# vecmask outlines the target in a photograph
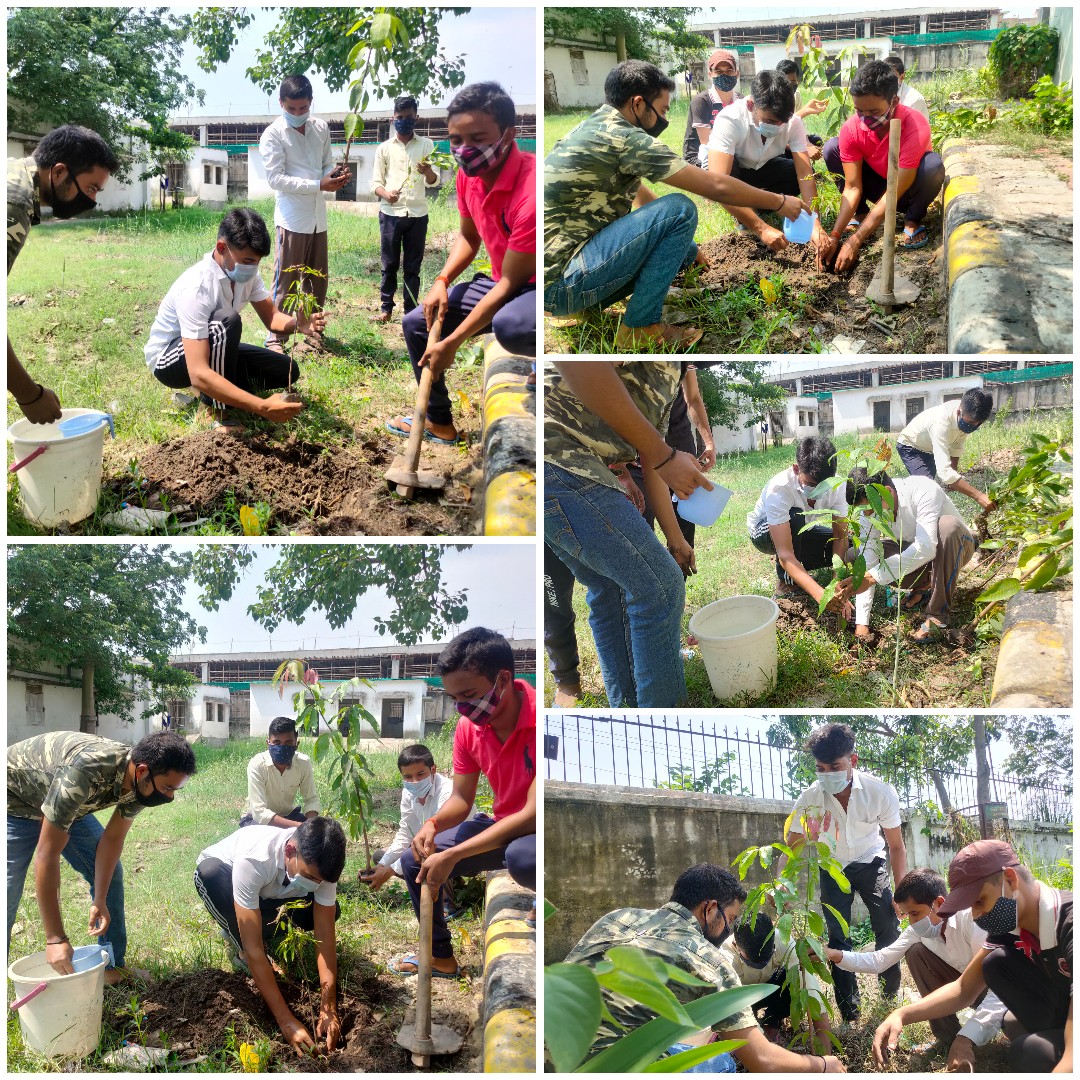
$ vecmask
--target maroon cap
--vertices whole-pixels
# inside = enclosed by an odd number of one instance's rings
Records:
[[[938,910],[939,916],[946,916],[971,907],[981,891],[986,880],[998,874],[1006,867],[1015,867],[1021,865],[1011,845],[999,840],[981,840],[965,846],[952,860],[948,873],[949,895]]]

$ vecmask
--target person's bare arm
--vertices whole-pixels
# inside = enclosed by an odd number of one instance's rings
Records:
[[[122,817],[119,810],[115,808],[97,845],[95,857],[95,881],[94,892],[95,898],[90,907],[89,930],[90,935],[104,936],[111,921],[111,915],[106,906],[106,899],[125,841],[134,819]]]
[[[436,816],[424,823],[412,839],[411,846],[415,858],[420,862],[434,853],[434,839],[438,832],[443,832],[460,824],[466,820],[474,804],[480,773],[454,773],[452,794],[438,810]]]
[[[251,305],[267,329],[277,333],[292,334],[297,332],[305,334],[322,332],[326,324],[326,313],[321,311],[313,312],[309,320],[301,312],[291,316],[279,310],[271,297],[258,301],[252,301]]]
[[[16,401],[24,416],[33,423],[48,423],[61,418],[62,412],[58,398],[53,391],[35,382],[20,362],[9,339],[7,339],[7,387]]]
[[[774,211],[791,220],[796,220],[804,209],[809,213],[810,207],[793,196],[785,196],[755,188],[730,176],[723,176],[710,170],[703,170],[696,166],[687,165],[665,180],[670,185],[704,197],[725,206],[749,207]]]
[[[906,851],[900,827],[882,829],[889,851],[889,859],[893,875],[894,889],[907,874],[906,857]]]
[[[778,250],[788,245],[782,233],[766,223],[754,210],[746,206],[729,203],[722,203],[723,208],[730,214],[753,235],[758,237],[771,250]],[[735,158],[734,154],[708,149],[708,171],[722,177],[731,177]],[[783,241],[782,245],[775,247],[777,236]],[[774,210],[777,197],[774,193],[773,204]]]
[[[645,470],[642,475],[645,488],[656,518],[666,539],[668,550],[685,574],[696,573],[696,563],[694,549],[686,540],[679,525],[671,500],[669,488],[655,470]]]
[[[35,892],[46,938],[46,961],[61,974],[70,974],[75,971],[71,963],[73,948],[67,938],[63,923],[59,900],[60,882],[60,858],[69,838],[69,834],[43,818],[34,861]],[[59,942],[51,945],[47,942]]]
[[[761,1029],[755,1026],[748,1028],[724,1031],[718,1035],[721,1040],[742,1040],[745,1044],[732,1051],[733,1056],[751,1073],[794,1073],[847,1072],[844,1066],[835,1056],[807,1055],[795,1053],[766,1039]]]
[[[280,394],[264,399],[241,389],[213,370],[209,362],[209,339],[194,339],[182,338],[190,383],[193,388],[219,402],[277,422],[287,421],[297,415],[303,407],[301,402],[292,403],[284,402]]]
[[[884,220],[887,200],[882,196],[874,205],[856,230],[845,239],[837,255],[835,267],[839,271],[847,269],[855,264],[862,249],[871,239]],[[917,169],[900,169],[897,178],[897,198],[901,198],[914,181]],[[839,216],[832,234],[835,238],[851,219],[858,204],[858,198],[851,201],[851,211],[842,223]],[[844,163],[845,179],[852,164],[858,167],[860,189],[862,162]],[[846,186],[841,203],[841,216],[848,205],[848,191]]]
[[[705,449],[700,459],[702,470],[706,472],[714,466],[716,459],[715,440],[704,402],[701,394],[696,370],[692,367],[687,369],[683,379],[682,386],[688,412],[703,442]]]
[[[995,504],[987,495],[972,485],[962,478],[960,478],[952,484],[947,486],[946,490],[954,491],[967,496],[973,500],[985,510],[992,509]]]
[[[658,198],[653,191],[644,183],[639,184],[632,206],[636,210]]]
[[[317,964],[321,993],[320,1011],[316,1032],[316,1039],[325,1039],[327,1053],[334,1050],[340,1037],[341,1030],[337,1012],[337,973],[335,907],[313,902],[313,926],[317,944]]]

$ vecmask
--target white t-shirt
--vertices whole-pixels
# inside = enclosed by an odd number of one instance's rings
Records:
[[[303,131],[290,127],[283,116],[279,116],[262,134],[259,147],[268,185],[276,194],[274,224],[291,232],[308,234],[327,231],[327,199],[336,197],[320,190],[321,181],[333,171],[334,165],[329,128],[325,121],[309,116]]]
[[[210,252],[198,263],[184,272],[173,284],[160,304],[144,353],[145,362],[152,371],[157,360],[169,345],[178,338],[205,340],[209,335],[208,324],[214,313],[223,307],[237,313],[248,303],[271,298],[259,274],[243,284],[232,282]]]
[[[900,103],[919,112],[928,120],[930,119],[927,102],[921,93],[905,81],[900,85],[899,98]]]
[[[295,831],[282,829],[272,826],[252,825],[240,829],[202,851],[197,860],[197,865],[208,858],[214,858],[231,867],[234,903],[242,908],[256,911],[261,897],[272,899],[301,899],[311,895],[291,880],[285,869],[285,846],[295,835]],[[316,903],[330,907],[335,905],[337,883],[323,882],[313,894]]]
[[[784,155],[787,149],[797,152],[808,152],[809,146],[803,121],[797,114],[792,116],[776,135],[764,140],[754,125],[749,100],[736,107],[727,107],[716,117],[708,144],[708,150],[732,155],[742,168],[757,169],[770,160]]]
[[[803,493],[798,480],[798,468],[794,465],[769,479],[754,508],[747,516],[747,527],[752,533],[757,531],[762,521],[771,526],[789,523],[791,509],[799,509],[805,514],[809,509],[828,509],[838,516],[845,516],[847,512],[844,481],[840,478],[837,486],[815,501],[813,508]]]
[[[820,821],[819,841],[826,843],[842,866],[857,863],[868,863],[886,854],[886,846],[881,829],[899,828],[901,824],[899,799],[896,790],[889,784],[854,768],[847,810],[816,781],[799,796],[793,811],[791,831],[800,835],[804,832],[800,818],[805,810]]]

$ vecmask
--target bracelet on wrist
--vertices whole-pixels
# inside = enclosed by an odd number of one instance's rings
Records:
[[[823,1073],[827,1071],[827,1064],[824,1055],[818,1055],[821,1057],[822,1065],[822,1071]]]
[[[38,392],[33,398],[25,401],[20,401],[16,398],[16,403],[22,407],[33,404],[40,400],[43,396],[45,391],[43,384],[36,384]]]
[[[784,207],[786,204],[786,197],[788,196],[781,194],[781,203],[778,208],[778,212],[783,212]]]
[[[449,279],[446,275],[441,274],[436,277],[435,281],[442,281],[448,290],[451,283]]]
[[[654,471],[658,470],[673,460],[677,453],[677,449],[672,448],[670,454],[661,462],[653,467]]]
[[[60,937],[54,941],[46,940],[46,945],[56,945],[60,944],[69,943],[69,939],[66,935]]]

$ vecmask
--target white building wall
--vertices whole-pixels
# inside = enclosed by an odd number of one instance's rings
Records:
[[[863,55],[854,59],[853,66],[858,66],[870,60],[882,60],[892,53],[891,37],[847,39],[823,42],[828,55],[835,56],[843,49],[855,45],[862,46],[865,51]],[[755,72],[774,68],[780,60],[788,58],[799,62],[799,55],[797,49],[788,52],[783,43],[772,43],[754,46]]]
[[[759,423],[755,418],[750,427],[745,426],[746,422],[752,418],[747,414],[743,414],[739,416],[737,428],[730,428],[714,426],[712,430],[716,448],[717,455],[752,451],[758,448],[759,430]]]
[[[959,397],[968,389],[984,385],[981,376],[976,375],[947,379],[834,391],[832,397],[835,434],[852,433],[866,434],[873,431],[873,403],[889,400],[891,411],[890,431],[899,432],[906,424],[906,403],[911,398],[924,398],[923,408],[931,408],[944,402],[947,397]]]
[[[604,82],[608,73],[618,63],[615,51],[600,51],[587,48],[582,50],[583,58],[572,64],[569,46],[545,44],[544,55],[545,72],[551,71],[554,81],[559,105],[564,108],[587,107],[591,108],[600,105],[604,99]],[[584,65],[584,83],[579,83],[574,69],[575,65]]]
[[[27,707],[27,685],[31,680],[9,678],[7,684],[7,715],[6,736],[8,745],[52,731],[79,731],[82,695],[80,687],[42,683],[43,723],[32,723]],[[146,702],[139,700],[132,706],[136,719],[130,723],[113,714],[102,714],[97,717],[97,735],[120,742],[133,745],[147,734],[160,729],[160,722],[153,717],[144,718],[140,715],[146,707]]]
[[[785,437],[792,436],[797,439],[820,435],[819,424],[819,403],[816,397],[799,396],[789,398],[785,404],[784,431]]]
[[[198,684],[194,689],[193,694],[188,703],[188,719],[186,728],[189,733],[197,733],[206,739],[227,740],[229,736],[229,720],[231,696],[227,688],[202,684]],[[213,708],[208,718],[207,703],[213,704]]]

